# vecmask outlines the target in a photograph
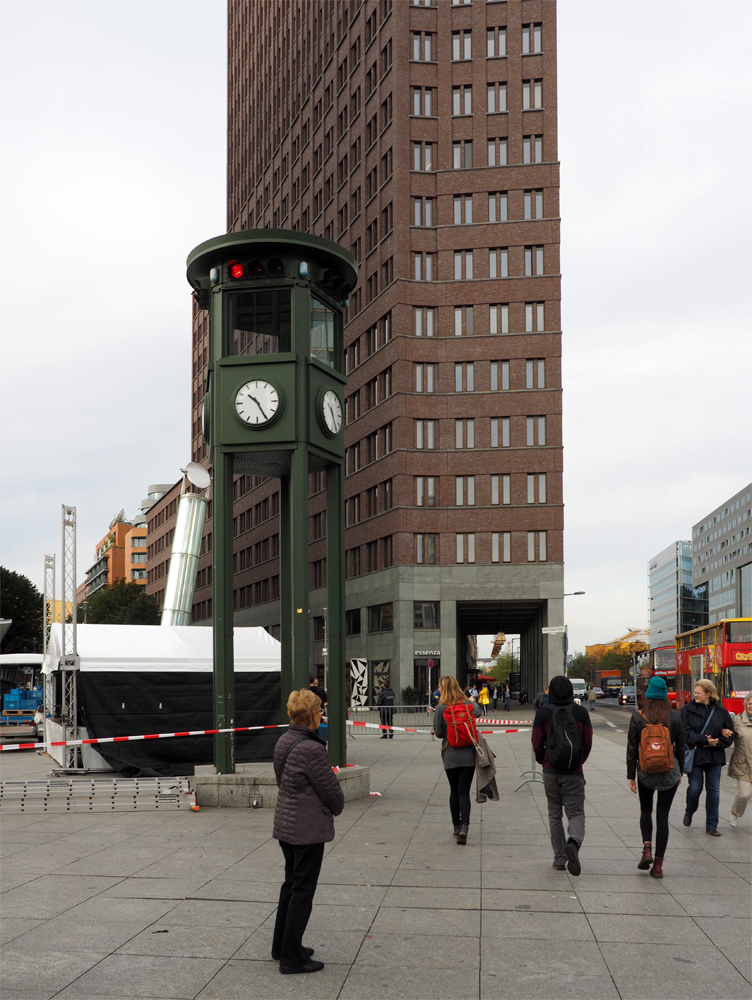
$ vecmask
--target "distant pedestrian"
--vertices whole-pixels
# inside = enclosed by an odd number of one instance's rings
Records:
[[[589,711],[593,711],[595,705],[596,699],[596,693],[594,688],[592,685],[588,687],[587,696],[588,707]]]
[[[683,705],[681,712],[687,750],[694,765],[688,775],[688,787],[686,797],[686,807],[683,823],[685,827],[691,826],[693,815],[697,810],[704,783],[706,792],[706,833],[711,836],[722,836],[718,830],[721,774],[725,761],[725,749],[732,744],[735,731],[733,722],[728,712],[723,706],[714,684],[705,678],[698,680],[694,688],[694,701]]]
[[[533,723],[532,742],[536,760],[543,768],[543,777],[548,806],[550,837],[554,854],[553,868],[567,871],[574,876],[579,876],[581,871],[579,854],[585,835],[585,780],[582,766],[589,756],[592,744],[592,726],[589,714],[582,706],[575,704],[571,680],[563,676],[556,676],[549,681],[549,703],[537,710]],[[566,838],[562,819],[562,811],[566,812],[568,829]]]
[[[538,710],[549,703],[549,687],[547,684],[543,690],[537,694],[534,700],[533,705],[536,710]]]
[[[734,739],[734,749],[729,764],[728,776],[737,779],[737,793],[731,808],[729,819],[732,827],[737,827],[739,817],[743,816],[749,801],[752,796],[752,694],[748,694],[745,700],[744,710],[734,717],[735,734]]]
[[[379,708],[381,727],[387,727],[382,730],[381,739],[393,738],[394,733],[393,728],[394,713],[395,711],[394,706],[396,698],[395,692],[391,687],[389,683],[380,691],[377,700],[377,707]]]
[[[630,790],[639,796],[640,808],[640,826],[643,843],[642,855],[637,867],[642,870],[651,869],[650,874],[656,878],[663,878],[663,864],[669,836],[669,812],[683,773],[685,750],[684,730],[679,713],[671,710],[666,682],[662,677],[655,676],[650,679],[645,695],[645,707],[640,711],[635,711],[630,721],[627,745],[627,776]],[[654,792],[656,796],[656,829],[655,858],[652,852],[653,821],[652,816]],[[651,744],[652,750],[646,750],[646,743]],[[648,755],[651,751],[655,757],[652,761]]]
[[[471,701],[477,703],[479,695],[477,687],[473,683],[470,687],[470,692],[469,697]]]
[[[310,689],[321,701],[322,714],[326,717],[326,711],[328,703],[328,698],[326,690],[320,686],[318,677],[314,675],[310,675]]]
[[[505,683],[504,688],[503,696],[504,700],[504,710],[509,713],[510,706],[511,694],[509,685]]]
[[[481,716],[480,705],[467,700],[454,677],[446,676],[439,680],[441,696],[434,718],[434,732],[442,741],[442,759],[450,788],[449,803],[455,838],[459,845],[466,844],[470,817],[470,793],[476,762],[475,748],[472,739],[478,737],[474,719]]]
[[[433,692],[431,696],[431,701],[430,703],[432,708],[434,711],[439,702],[440,696],[440,692],[438,686]]]
[[[308,923],[323,858],[324,844],[334,839],[333,817],[340,814],[344,807],[344,796],[338,780],[333,772],[324,741],[317,734],[321,716],[321,701],[308,689],[291,692],[287,705],[290,727],[277,742],[274,751],[274,771],[279,790],[273,825],[273,837],[279,841],[285,862],[285,873],[280,892],[271,952],[282,974],[314,973],[323,969],[324,963],[312,959],[313,949],[303,946],[302,939]]]
[[[480,691],[478,698],[478,701],[482,711],[482,717],[485,717],[488,713],[487,705],[491,702],[487,685],[484,684]]]
[[[501,692],[500,685],[496,684],[493,687],[491,696],[492,710],[495,711],[497,710],[497,706]]]

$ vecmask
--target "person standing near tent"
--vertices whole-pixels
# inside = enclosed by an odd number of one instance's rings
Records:
[[[285,862],[285,873],[280,892],[271,952],[282,974],[314,973],[324,968],[324,963],[312,959],[313,949],[304,946],[302,941],[309,919],[322,863],[325,843],[334,839],[334,818],[344,809],[344,796],[338,779],[333,772],[324,741],[317,733],[321,717],[321,703],[314,692],[304,689],[292,692],[286,705],[291,726],[277,742],[274,752],[274,771],[279,790],[273,825],[273,837],[279,841]]]

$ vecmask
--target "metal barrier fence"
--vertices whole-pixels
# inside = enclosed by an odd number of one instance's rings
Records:
[[[389,710],[392,714],[391,725],[413,728],[433,729],[434,711],[426,705],[393,705]],[[354,722],[372,723],[377,725],[381,725],[380,709],[374,706],[348,708],[348,719]],[[348,727],[348,735],[352,738],[369,736],[379,738],[384,732],[377,729]]]

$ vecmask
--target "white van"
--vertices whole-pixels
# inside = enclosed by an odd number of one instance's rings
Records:
[[[586,698],[587,686],[585,680],[580,678],[569,678],[572,684],[574,699],[578,702],[582,701]]]

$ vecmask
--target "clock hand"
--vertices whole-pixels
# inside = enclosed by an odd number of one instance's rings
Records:
[[[255,402],[261,412],[264,419],[268,419],[268,418],[263,408],[259,402],[254,396],[249,393],[249,398],[254,402]]]

